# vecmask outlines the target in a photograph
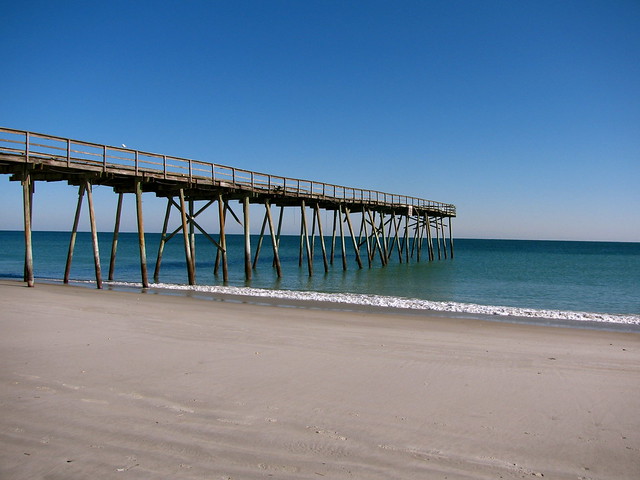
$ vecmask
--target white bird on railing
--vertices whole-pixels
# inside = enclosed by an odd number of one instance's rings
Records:
[[[127,148],[125,144],[122,144],[122,146],[123,148]]]

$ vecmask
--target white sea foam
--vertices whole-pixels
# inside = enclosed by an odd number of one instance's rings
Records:
[[[488,315],[537,319],[546,319],[566,321],[577,321],[632,325],[640,325],[640,315],[624,314],[611,314],[526,308],[499,306],[492,306],[453,302],[439,302],[417,299],[376,295],[345,293],[329,293],[306,291],[275,290],[244,287],[222,286],[194,286],[158,283],[149,285],[151,288],[163,290],[174,290],[213,294],[259,298],[263,298],[299,301],[314,301],[345,305],[354,305],[392,308],[478,315]],[[107,282],[110,286],[141,287],[141,283],[119,282]]]

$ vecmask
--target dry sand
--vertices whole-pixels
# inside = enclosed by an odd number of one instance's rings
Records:
[[[580,479],[640,479],[640,335],[407,315],[354,313],[219,302],[180,297],[119,292],[40,284],[30,290],[18,282],[0,281],[0,478],[5,479],[184,479],[445,479],[521,478]]]

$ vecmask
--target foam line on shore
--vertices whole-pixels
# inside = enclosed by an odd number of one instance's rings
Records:
[[[454,302],[440,302],[418,299],[376,295],[348,293],[330,293],[306,291],[275,290],[246,287],[166,284],[160,283],[149,285],[153,289],[215,294],[243,297],[265,298],[295,301],[304,301],[325,302],[337,304],[431,311],[436,312],[523,318],[540,319],[632,325],[640,326],[640,315],[626,314],[614,314],[515,307],[484,305]],[[131,287],[142,288],[141,284],[132,282],[106,282],[112,287]]]

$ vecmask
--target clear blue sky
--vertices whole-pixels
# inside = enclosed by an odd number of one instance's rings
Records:
[[[640,241],[640,3],[636,1],[303,1],[63,1],[4,2],[1,23],[0,125],[9,127],[210,161],[265,172],[405,194],[457,204],[459,215],[453,230],[458,237]],[[33,228],[69,230],[73,219],[74,188],[64,185],[37,184]],[[22,229],[20,187],[0,177],[0,229]],[[116,196],[100,186],[99,228],[111,230]],[[145,194],[145,222],[149,230],[160,230],[165,203]],[[136,228],[132,215],[125,220],[125,229]]]

